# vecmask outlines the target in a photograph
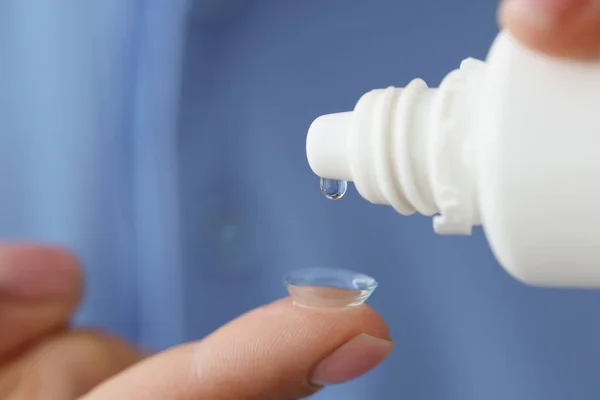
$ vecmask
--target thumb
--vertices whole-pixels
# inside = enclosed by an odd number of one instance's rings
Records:
[[[556,56],[584,59],[600,57],[600,0],[504,0],[500,8],[499,17],[502,25],[507,28],[522,42],[532,48]]]
[[[383,360],[392,349],[387,327],[380,317],[366,305],[340,311],[331,311],[296,308],[288,298],[257,309],[231,322],[200,342],[184,345],[156,356],[130,369],[102,385],[88,395],[84,400],[108,400],[118,398],[151,400],[156,399],[186,400],[190,399],[239,400],[296,399],[315,393],[323,385],[340,383],[363,374]]]

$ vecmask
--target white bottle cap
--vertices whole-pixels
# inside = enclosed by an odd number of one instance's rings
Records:
[[[372,91],[362,96],[352,112],[325,115],[317,118],[309,128],[306,145],[308,162],[314,173],[323,178],[353,182],[360,196],[375,204],[389,204],[404,216],[418,212],[423,215],[435,215],[434,226],[436,232],[443,234],[470,234],[472,227],[478,223],[479,217],[475,205],[472,143],[477,139],[467,124],[469,113],[474,109],[485,71],[485,63],[469,59],[462,63],[461,68],[453,71],[443,80],[439,88],[428,88],[424,81],[416,78],[404,88],[391,87]]]

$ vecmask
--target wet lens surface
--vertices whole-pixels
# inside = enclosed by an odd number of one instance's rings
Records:
[[[344,308],[358,306],[364,303],[378,286],[377,281],[371,277],[361,273],[342,269],[328,268],[308,268],[290,272],[284,278],[284,283],[295,304],[306,307],[325,308]]]

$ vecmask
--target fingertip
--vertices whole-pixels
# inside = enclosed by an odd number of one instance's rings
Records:
[[[200,343],[195,358],[201,377],[214,374],[240,385],[232,385],[230,390],[245,390],[256,395],[251,399],[271,396],[275,393],[295,398],[311,394],[320,385],[336,384],[353,379],[373,368],[388,356],[393,346],[388,326],[379,314],[367,305],[338,309],[326,308],[320,309],[297,306],[290,298],[284,298],[249,313],[233,321]],[[226,365],[230,374],[218,371]],[[218,393],[211,393],[214,399],[219,399]],[[227,351],[220,350],[227,346]]]
[[[17,243],[13,244],[0,244],[0,297],[21,300],[44,300],[54,297],[68,298],[75,302],[80,298],[83,278],[78,259],[71,253],[56,246]]]
[[[42,265],[57,271],[63,271],[75,278],[81,277],[80,262],[76,255],[70,251],[57,245],[45,244],[13,243],[0,243],[0,262],[5,261],[8,263],[21,263],[29,265],[33,264]]]
[[[326,327],[333,327],[340,330],[345,330],[350,337],[354,337],[356,333],[363,333],[384,339],[390,339],[390,334],[388,325],[378,313],[368,305],[364,304],[357,306],[342,308],[309,308],[296,305],[291,297],[286,297],[261,307],[253,312],[260,312],[273,317],[284,317],[288,323],[303,325],[309,324],[314,329],[323,329]]]
[[[365,334],[361,334],[343,344],[327,357],[318,364],[312,371],[310,377],[310,381],[314,384],[324,386],[342,383],[360,376],[372,369],[385,359],[389,355],[393,348],[393,341],[373,337]]]
[[[600,1],[596,0],[504,0],[499,7],[498,16],[500,25],[510,31],[516,38],[529,47],[552,56],[580,59],[600,58]]]

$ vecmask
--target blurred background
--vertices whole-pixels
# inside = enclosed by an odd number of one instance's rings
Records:
[[[388,321],[397,348],[379,368],[353,382],[326,389],[313,398],[321,400],[396,399],[589,399],[600,397],[599,292],[532,289],[513,280],[498,266],[480,229],[471,237],[445,237],[434,235],[430,217],[401,217],[390,208],[370,205],[350,187],[345,197],[335,203],[324,198],[305,158],[305,136],[310,123],[321,114],[351,110],[360,96],[371,89],[405,85],[417,76],[434,86],[466,57],[483,58],[497,32],[495,0],[304,0],[55,1],[15,0],[0,2],[0,179],[0,233],[2,237],[56,242],[77,250],[86,268],[88,292],[77,323],[100,325],[145,346],[161,349],[184,340],[198,339],[245,311],[286,295],[281,278],[287,270],[311,266],[343,267],[371,274],[382,283],[369,302]]]

